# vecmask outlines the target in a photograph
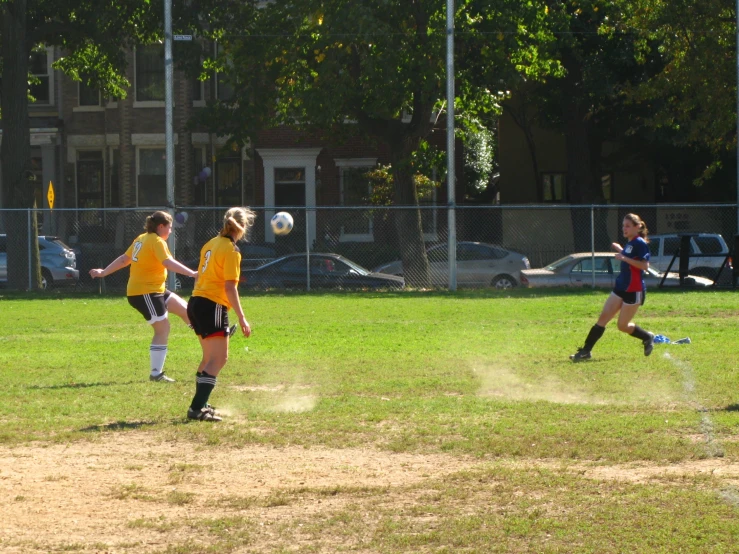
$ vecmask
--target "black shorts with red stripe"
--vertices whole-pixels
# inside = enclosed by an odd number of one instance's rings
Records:
[[[218,336],[227,336],[229,327],[228,312],[228,308],[224,305],[219,304],[207,298],[198,296],[194,296],[189,299],[187,307],[187,314],[195,333],[203,338]]]

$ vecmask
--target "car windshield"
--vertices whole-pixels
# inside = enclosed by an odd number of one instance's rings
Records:
[[[545,267],[544,269],[551,271],[555,271],[568,263],[573,259],[572,256],[567,256],[560,259]]]
[[[49,236],[45,236],[46,240],[48,241],[56,244],[67,250],[72,250],[72,248],[70,247],[57,237]]]
[[[366,275],[370,273],[371,272],[367,269],[357,264],[356,263],[344,258],[341,258],[341,261],[348,265],[350,267],[354,270],[361,275]]]

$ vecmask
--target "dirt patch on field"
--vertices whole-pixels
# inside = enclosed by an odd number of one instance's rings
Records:
[[[289,518],[308,509],[331,509],[343,501],[339,495],[334,501],[330,490],[345,488],[358,490],[402,487],[455,472],[472,465],[449,456],[398,454],[356,449],[282,448],[251,446],[241,449],[226,449],[183,442],[166,442],[145,433],[106,434],[99,442],[80,442],[67,445],[32,445],[0,450],[0,494],[10,509],[0,521],[0,552],[47,552],[53,549],[102,552],[151,552],[166,548],[169,534],[161,532],[166,522],[192,518],[216,518],[246,509],[259,517],[259,507],[279,507],[279,518]],[[283,505],[278,493],[290,489],[329,491],[315,506]],[[178,544],[187,541],[187,528],[180,528],[176,534]]]
[[[681,477],[714,476],[732,486],[739,483],[739,463],[717,458],[670,465],[643,464],[601,465],[550,460],[478,460],[439,454],[430,455],[382,452],[371,449],[279,448],[251,445],[240,449],[190,443],[184,440],[166,441],[150,433],[136,432],[103,434],[98,441],[67,444],[34,444],[0,449],[0,493],[5,501],[6,514],[0,521],[0,553],[35,553],[55,551],[120,553],[206,552],[209,537],[218,532],[221,541],[228,533],[228,517],[249,521],[234,528],[251,529],[249,539],[235,535],[233,552],[269,552],[280,528],[306,517],[316,522],[367,507],[373,498],[396,504],[401,512],[413,510],[414,499],[403,488],[417,486],[415,493],[433,497],[434,482],[467,469],[501,467],[525,471],[535,468],[561,471],[596,480],[620,480],[636,483],[671,482]],[[314,530],[303,545],[325,553],[332,548],[316,548],[311,541],[321,533]],[[356,549],[357,544],[345,544],[341,548]],[[376,516],[364,514],[365,522]]]

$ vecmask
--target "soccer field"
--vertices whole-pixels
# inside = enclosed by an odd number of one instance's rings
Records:
[[[0,552],[483,552],[735,552],[739,534],[739,294],[735,291],[651,292],[635,321],[647,330],[675,339],[691,337],[691,345],[658,345],[647,359],[639,342],[618,332],[613,321],[588,362],[574,364],[569,360],[600,312],[606,292],[518,290],[422,293],[266,294],[241,296],[253,337],[236,337],[210,401],[226,414],[221,424],[186,421],[201,349],[193,333],[173,316],[166,370],[176,384],[150,383],[147,351],[152,331],[122,297],[0,295],[0,359],[4,384],[0,391],[0,489],[10,511],[0,524]]]

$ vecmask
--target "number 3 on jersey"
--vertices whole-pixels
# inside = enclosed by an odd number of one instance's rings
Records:
[[[204,262],[201,270],[200,273],[205,273],[206,270],[211,256],[212,251],[208,250],[204,255]]]
[[[138,261],[138,254],[142,247],[143,246],[141,242],[136,242],[134,245],[132,255],[132,260],[136,262]]]

